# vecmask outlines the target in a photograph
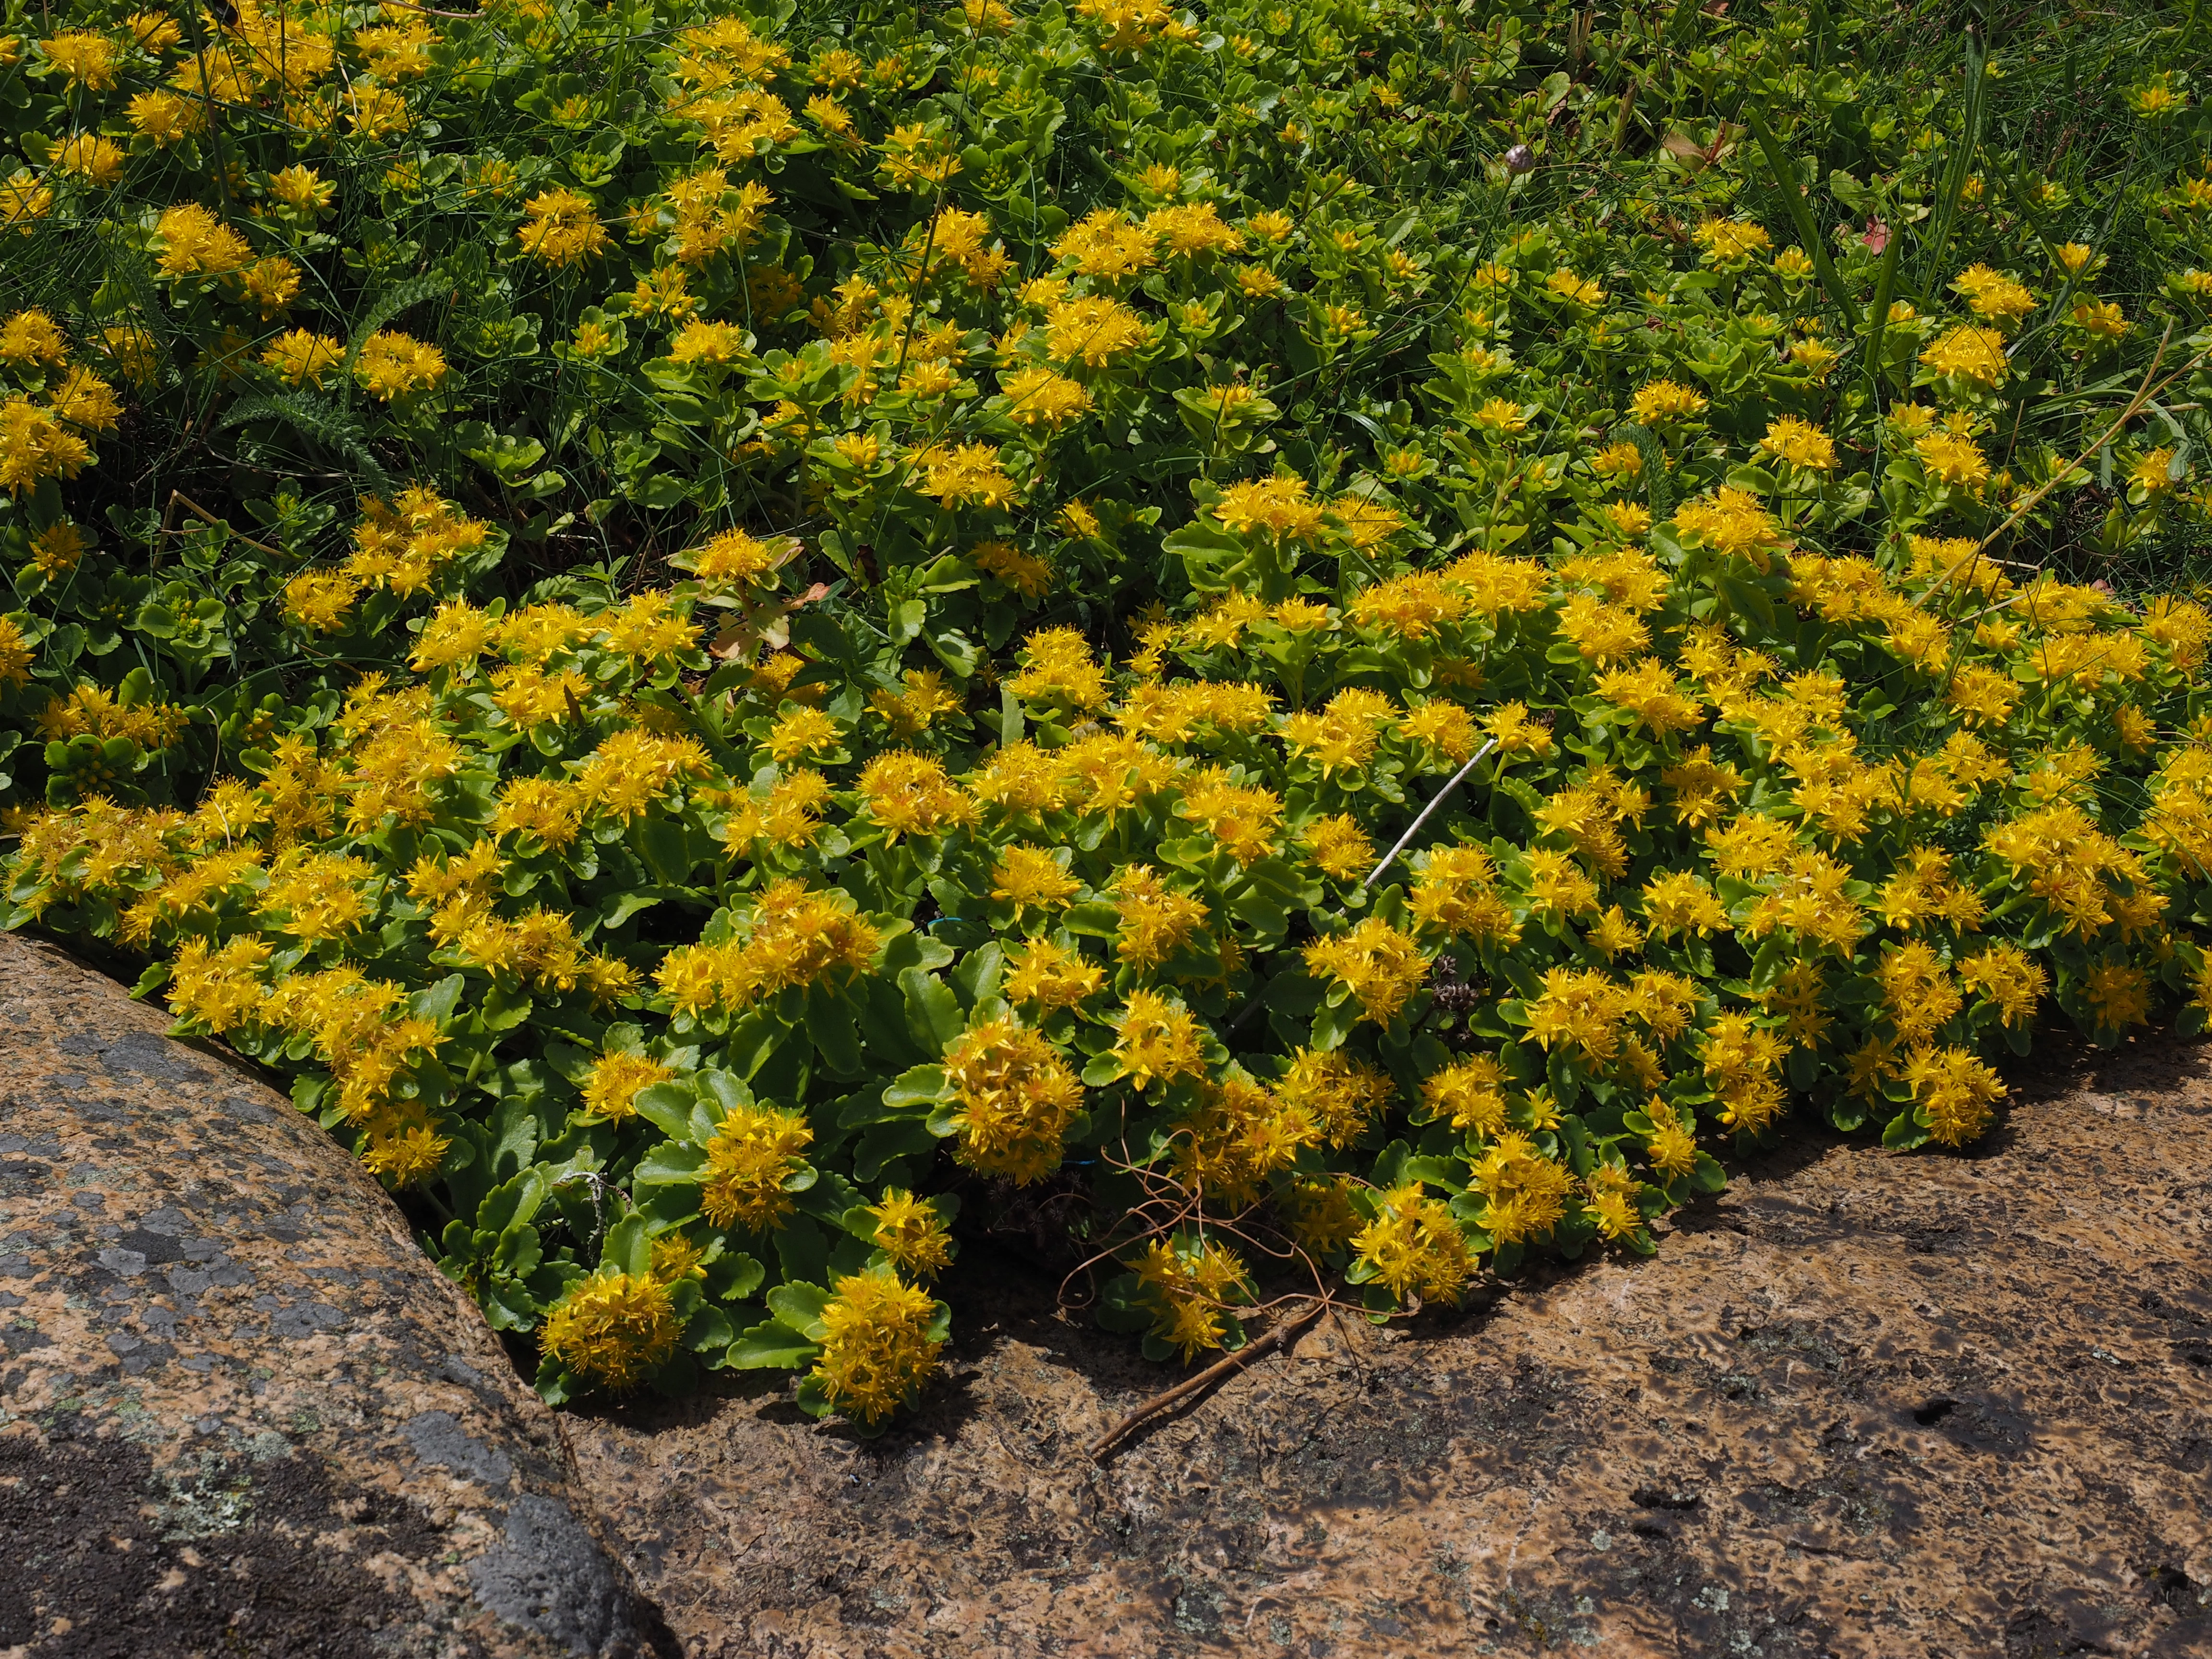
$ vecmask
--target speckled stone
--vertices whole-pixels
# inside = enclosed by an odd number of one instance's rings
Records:
[[[426,1259],[385,1193],[331,1138],[235,1060],[168,1040],[164,1016],[50,945],[0,935],[0,1659],[128,1656],[622,1656],[666,1650],[665,1630],[600,1535],[555,1416],[522,1384],[473,1304]]]
[[[1098,1468],[1085,1445],[1178,1374],[1056,1304],[1066,1262],[1025,1239],[970,1237],[945,1289],[956,1316],[945,1372],[915,1413],[872,1442],[802,1415],[782,1380],[750,1373],[688,1401],[635,1401],[570,1419],[580,1466],[692,1659],[1426,1659],[1587,1652],[1613,1659],[2057,1659],[2068,1654],[2204,1659],[2212,1635],[2212,1049],[2147,1038],[2104,1055],[2054,1047],[2015,1068],[2020,1093],[2002,1123],[1967,1156],[1896,1155],[1797,1123],[1782,1147],[1740,1168],[1729,1194],[1679,1213],[1651,1261],[1607,1255],[1538,1267],[1477,1307],[1385,1331],[1329,1317]]]

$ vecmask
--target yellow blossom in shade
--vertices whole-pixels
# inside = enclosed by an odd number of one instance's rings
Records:
[[[1994,387],[2010,374],[2002,335],[1991,328],[1962,325],[1948,331],[1923,349],[1919,361],[1934,373],[1970,380],[1986,387]]]
[[[1834,442],[1819,428],[1796,416],[1786,416],[1771,423],[1759,446],[1762,450],[1792,466],[1808,471],[1830,471],[1837,465]]]
[[[2085,333],[2100,339],[2116,340],[2124,337],[2130,331],[2130,325],[2118,306],[2111,302],[2084,298],[2075,301],[2069,314],[2070,322]]]
[[[2049,984],[2048,973],[2017,945],[2000,942],[1959,962],[1957,969],[1960,981],[1966,989],[1996,1007],[2007,1026],[2030,1025]]]
[[[537,194],[525,206],[525,222],[519,232],[522,252],[556,267],[570,267],[598,254],[608,246],[610,239],[590,198],[568,188],[558,188]]]
[[[1051,590],[1053,584],[1052,565],[1042,558],[1020,550],[1002,540],[994,539],[977,544],[969,552],[969,557],[979,569],[995,578],[1026,598],[1040,598]]]
[[[14,226],[22,236],[31,234],[33,223],[51,213],[54,198],[53,190],[27,167],[19,167],[0,182],[0,226]]]
[[[404,97],[390,88],[367,82],[356,82],[342,98],[353,136],[371,143],[404,131],[410,124],[410,110]]]
[[[1303,1150],[1317,1144],[1322,1130],[1315,1115],[1301,1103],[1284,1100],[1246,1075],[1237,1073],[1219,1083],[1200,1083],[1199,1106],[1182,1118],[1173,1132],[1170,1158],[1176,1177],[1189,1190],[1224,1210],[1242,1210],[1258,1201],[1270,1177],[1293,1164]]]
[[[672,1357],[681,1329],[668,1285],[655,1278],[605,1270],[573,1285],[550,1313],[537,1334],[541,1352],[593,1382],[620,1393],[635,1388]]]
[[[1586,1197],[1583,1216],[1596,1226],[1601,1237],[1613,1243],[1635,1238],[1644,1224],[1644,1218],[1637,1201],[1638,1183],[1622,1165],[1600,1163],[1583,1184]]]
[[[1466,936],[1503,945],[1515,942],[1519,932],[1510,902],[1497,890],[1497,869],[1489,854],[1475,846],[1437,848],[1422,857],[1409,900],[1418,927],[1452,936]]]
[[[740,1226],[755,1233],[779,1227],[794,1203],[784,1185],[799,1170],[814,1134],[803,1115],[758,1104],[741,1104],[729,1110],[706,1146],[701,1176],[701,1213],[715,1227]]]
[[[1189,945],[1208,916],[1207,906],[1195,897],[1170,887],[1152,866],[1138,865],[1118,871],[1110,887],[1121,924],[1115,940],[1116,956],[1124,963],[1139,970],[1155,967]]]
[[[239,274],[238,280],[242,299],[257,308],[264,320],[270,319],[289,308],[296,298],[302,281],[300,269],[289,260],[278,256],[267,256],[255,261]]]
[[[623,1122],[637,1115],[636,1096],[645,1089],[675,1077],[673,1069],[643,1054],[620,1051],[605,1054],[592,1063],[582,1088],[585,1114],[591,1121]]]
[[[950,1264],[952,1254],[951,1241],[940,1214],[932,1204],[900,1188],[887,1188],[880,1200],[867,1209],[875,1224],[870,1240],[901,1272],[932,1278]]]
[[[1103,968],[1084,958],[1079,951],[1042,938],[1031,938],[1010,950],[1002,989],[1009,1001],[1019,1006],[1034,1006],[1042,1013],[1078,1006],[1103,988],[1105,977]]]
[[[1083,1103],[1083,1085],[1049,1040],[1009,1016],[973,1026],[957,1039],[945,1056],[945,1071],[958,1108],[954,1120],[960,1139],[957,1157],[969,1166],[1024,1184],[1044,1178],[1060,1166],[1066,1134]]]
[[[1343,985],[1359,1004],[1363,1018],[1387,1026],[1403,1009],[1409,998],[1426,980],[1431,964],[1413,935],[1401,931],[1380,917],[1370,916],[1345,932],[1314,940],[1303,951],[1308,972],[1321,980]]]
[[[2131,1026],[2148,1024],[2151,1007],[2151,977],[2144,969],[2127,963],[2104,962],[2093,964],[2081,975],[2080,995],[2092,1012],[2094,1026],[2100,1035],[2116,1035]]]
[[[1340,1050],[1319,1051],[1301,1048],[1295,1052],[1274,1090],[1283,1101],[1310,1111],[1320,1124],[1325,1145],[1340,1149],[1353,1144],[1383,1112],[1394,1091],[1388,1076]]]
[[[945,687],[940,670],[907,670],[902,676],[902,690],[896,693],[881,688],[870,693],[868,708],[886,720],[895,736],[902,738],[915,738],[925,732],[941,716],[957,713],[961,706],[958,695]]]
[[[120,179],[127,159],[127,151],[102,136],[81,132],[64,140],[52,151],[51,166],[58,172],[82,179],[88,185],[98,189],[112,188]]]
[[[1914,447],[1929,477],[1944,484],[1977,489],[1989,480],[1990,471],[1986,457],[1971,439],[1946,431],[1935,431],[1917,439]]]
[[[2006,1091],[1996,1072],[1966,1049],[1954,1048],[1917,1051],[1906,1060],[1903,1077],[1912,1092],[1917,1113],[1935,1140],[1944,1146],[1959,1148],[1980,1137],[1994,1117],[1993,1105]]]
[[[1332,1255],[1346,1248],[1365,1224],[1351,1200],[1352,1185],[1345,1177],[1297,1177],[1278,1190],[1275,1200],[1284,1223],[1299,1246],[1317,1255]]]
[[[94,544],[81,526],[69,520],[58,521],[32,537],[32,564],[50,580],[61,577],[74,568]]]
[[[1155,1313],[1151,1336],[1179,1350],[1187,1361],[1202,1350],[1222,1347],[1226,1335],[1224,1307],[1251,1299],[1249,1276],[1240,1258],[1214,1238],[1194,1241],[1182,1237],[1173,1241],[1152,1240],[1132,1266]]]
[[[1419,1183],[1408,1183],[1378,1194],[1373,1216],[1349,1243],[1367,1279],[1383,1285],[1401,1302],[1413,1297],[1425,1302],[1457,1301],[1471,1279],[1475,1265],[1465,1237],[1445,1203],[1427,1197]]]
[[[1658,428],[1693,419],[1706,409],[1708,401],[1699,393],[1668,379],[1651,380],[1638,389],[1632,399],[1631,417],[1639,425]]]

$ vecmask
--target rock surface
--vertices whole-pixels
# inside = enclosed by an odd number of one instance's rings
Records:
[[[50,947],[0,934],[0,1656],[618,1656],[670,1648],[665,1631],[597,1533],[555,1418],[521,1382],[475,1308],[422,1254],[383,1191],[330,1137],[237,1062],[167,1041],[161,1014]]]
[[[1972,1157],[1892,1156],[1863,1144],[1808,1138],[1741,1174],[1728,1196],[1681,1216],[1652,1261],[1596,1261],[1527,1278],[1487,1310],[1394,1333],[1327,1321],[1100,1469],[1084,1447],[1175,1374],[1140,1361],[1129,1341],[1061,1322],[1034,1254],[970,1245],[948,1297],[959,1313],[948,1371],[916,1419],[870,1444],[811,1424],[764,1379],[684,1404],[637,1404],[569,1425],[585,1477],[629,1540],[629,1560],[693,1656],[1292,1655],[1364,1659],[1586,1648],[1610,1655],[1912,1655],[2212,1654],[2212,1100],[2204,1050],[2144,1042],[2114,1058],[2039,1057],[2007,1121]]]

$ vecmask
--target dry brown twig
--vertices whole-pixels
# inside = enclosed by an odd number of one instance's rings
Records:
[[[1201,1394],[1247,1365],[1278,1348],[1285,1347],[1330,1305],[1324,1297],[1310,1298],[1304,1311],[1279,1322],[1242,1348],[1194,1376],[1152,1397],[1089,1447],[1088,1453],[1092,1461],[1103,1463],[1119,1445],[1152,1419]]]

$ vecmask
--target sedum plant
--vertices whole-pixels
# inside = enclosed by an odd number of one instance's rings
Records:
[[[793,1368],[805,1406],[879,1431],[935,1370],[962,1206],[1062,1198],[1097,1316],[1164,1359],[1235,1347],[1287,1296],[1407,1315],[1540,1253],[1654,1249],[1652,1225],[1795,1119],[1946,1149],[1984,1135],[2004,1096],[1994,1060],[2059,1017],[2108,1042],[2163,1013],[2202,1026],[2212,866],[2212,613],[2141,573],[2200,532],[2212,205],[2203,123],[2174,32],[2084,39],[2063,72],[2112,103],[2116,135],[2084,155],[2043,142],[2022,112],[2059,69],[2008,42],[1930,45],[1871,8],[1735,24],[1686,6],[1585,26],[1547,6],[1170,9],[1146,0],[874,13],[499,2],[477,15],[234,4],[223,14],[94,8],[9,25],[0,117],[22,160],[0,187],[0,523],[15,596],[0,625],[6,921],[130,957],[180,1022],[265,1064],[396,1193],[442,1266],[539,1358],[546,1395],[685,1385],[702,1368]]]

